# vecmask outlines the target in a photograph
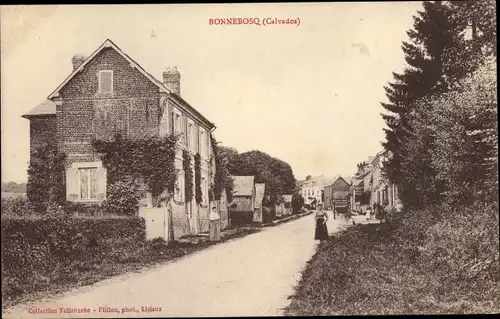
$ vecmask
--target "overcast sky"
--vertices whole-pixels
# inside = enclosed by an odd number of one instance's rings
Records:
[[[378,3],[239,4],[221,5],[167,5],[2,7],[1,24],[1,85],[2,181],[25,181],[29,158],[29,121],[20,117],[46,98],[72,72],[71,57],[78,52],[89,56],[107,37],[158,79],[167,66],[176,65],[181,73],[181,95],[217,126],[215,137],[225,145],[234,147],[241,152],[258,149],[289,163],[297,179],[302,179],[307,175],[352,175],[358,162],[366,159],[382,149],[381,143],[384,139],[381,101],[385,101],[383,86],[392,79],[392,71],[402,71],[404,64],[401,42],[407,39],[406,31],[412,26],[412,16],[422,7],[420,2]],[[209,19],[229,17],[300,19],[300,25],[230,25],[223,26],[209,25]]]

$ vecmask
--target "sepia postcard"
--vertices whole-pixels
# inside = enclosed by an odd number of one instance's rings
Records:
[[[3,318],[107,318],[444,314],[496,313],[500,312],[496,4],[493,0],[459,1],[412,1],[101,5],[1,5],[1,12],[2,312]]]

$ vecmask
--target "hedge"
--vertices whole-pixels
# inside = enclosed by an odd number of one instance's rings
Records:
[[[123,260],[129,254],[126,252],[136,250],[146,243],[144,220],[138,217],[104,217],[98,218],[72,217],[60,216],[19,218],[13,217],[2,217],[2,268],[3,275],[2,282],[3,294],[9,298],[28,292],[43,290],[49,285],[75,280],[79,272],[91,270],[104,263],[111,262],[115,263]]]
[[[231,224],[236,225],[245,225],[252,224],[253,220],[253,212],[251,211],[230,211]]]

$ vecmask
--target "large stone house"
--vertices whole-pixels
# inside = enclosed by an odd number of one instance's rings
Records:
[[[332,183],[335,179],[325,177],[323,175],[319,176],[309,177],[303,181],[299,181],[300,187],[299,191],[302,195],[304,199],[304,203],[310,207],[314,208],[319,204],[323,204],[323,194],[324,186]]]
[[[180,74],[176,68],[168,68],[163,74],[163,81],[159,81],[146,71],[115,44],[108,39],[86,58],[80,55],[75,55],[72,60],[73,67],[68,77],[49,95],[48,99],[23,116],[30,120],[30,147],[32,151],[41,143],[45,141],[56,144],[60,152],[66,153],[66,186],[67,200],[78,203],[95,204],[101,203],[106,197],[107,188],[106,171],[99,156],[94,150],[91,142],[92,138],[107,139],[117,133],[133,139],[139,139],[145,136],[164,136],[171,133],[182,134],[175,160],[175,166],[178,170],[177,187],[174,196],[173,214],[174,222],[187,233],[198,233],[208,227],[209,204],[209,188],[215,174],[215,166],[212,158],[211,135],[216,126],[180,96]],[[184,183],[184,173],[182,167],[182,152],[185,148],[191,154],[194,168],[194,154],[199,153],[201,157],[201,178],[202,200],[200,205],[193,200],[185,204]]]

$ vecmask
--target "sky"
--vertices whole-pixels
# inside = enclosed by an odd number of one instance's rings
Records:
[[[1,129],[2,181],[26,182],[29,157],[29,120],[20,117],[40,103],[72,72],[71,58],[75,54],[89,55],[108,38],[160,81],[163,70],[169,66],[177,66],[181,74],[181,96],[216,125],[215,137],[225,145],[234,147],[240,152],[258,149],[289,163],[297,180],[304,179],[306,175],[342,176],[353,175],[358,163],[382,150],[381,142],[385,140],[382,102],[386,100],[383,86],[392,80],[392,71],[400,72],[405,65],[400,43],[409,39],[406,33],[413,25],[412,17],[421,7],[421,2],[393,2],[259,4],[171,5],[5,6],[1,7]],[[220,18],[259,18],[261,25],[210,25],[209,20]],[[268,18],[300,20],[300,24],[262,24]]]

